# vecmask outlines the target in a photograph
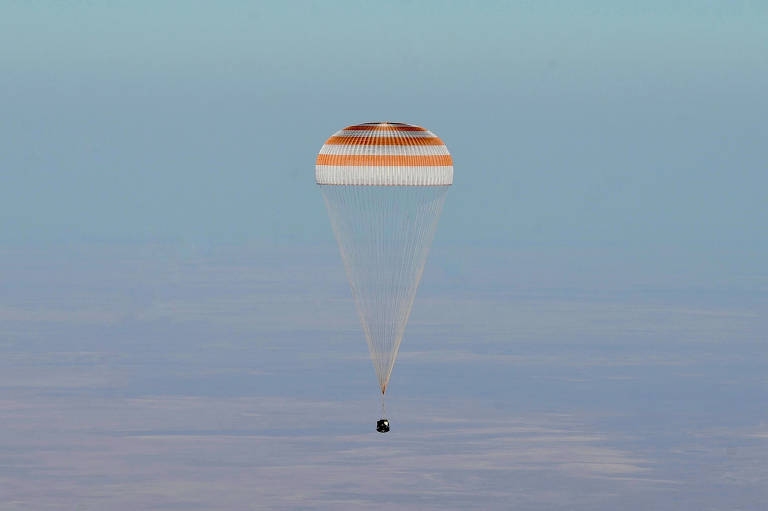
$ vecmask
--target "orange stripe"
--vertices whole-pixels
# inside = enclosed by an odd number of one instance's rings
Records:
[[[430,138],[412,137],[376,137],[354,136],[332,136],[324,143],[330,145],[346,145],[359,146],[382,145],[422,146],[425,145],[443,145],[443,142],[437,137]]]
[[[452,166],[452,159],[450,155],[411,156],[395,155],[341,155],[319,154],[316,161],[316,165],[352,166]]]
[[[402,126],[396,125],[353,125],[345,128],[345,130],[365,130],[380,131],[384,130],[395,131],[427,131],[426,129],[416,126],[410,126],[406,125]]]

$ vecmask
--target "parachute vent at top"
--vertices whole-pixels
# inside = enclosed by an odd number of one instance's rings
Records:
[[[322,185],[416,186],[445,186],[453,184],[453,162],[446,146],[434,133],[421,127],[406,124],[385,122],[351,125],[337,132],[326,141],[316,159],[316,183]]]

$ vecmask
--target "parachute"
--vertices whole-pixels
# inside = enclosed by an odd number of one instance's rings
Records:
[[[453,182],[452,158],[443,142],[431,132],[419,126],[384,122],[348,126],[331,136],[322,147],[316,162],[316,182],[320,186],[339,247],[380,387],[383,401],[448,188]]]

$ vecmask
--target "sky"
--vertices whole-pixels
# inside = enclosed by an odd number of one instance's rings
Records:
[[[147,240],[198,243],[324,242],[328,231],[311,175],[314,156],[328,136],[349,123],[386,120],[423,124],[444,139],[456,160],[456,185],[445,211],[445,241],[514,245],[678,245],[683,247],[768,249],[761,227],[766,221],[765,89],[768,84],[767,6],[761,2],[605,2],[313,2],[225,2],[213,7],[204,2],[4,2],[0,24],[2,139],[2,243]]]
[[[754,1],[376,2],[15,1],[0,1],[0,429],[0,509],[434,509],[599,510],[758,509],[768,503],[768,322],[768,171],[768,102],[768,3]],[[453,155],[455,173],[390,388],[391,434],[373,432],[379,404],[373,372],[314,174],[314,157],[326,138],[345,125],[376,120],[422,124],[442,138]]]

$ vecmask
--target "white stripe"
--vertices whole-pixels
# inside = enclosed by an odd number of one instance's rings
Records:
[[[323,185],[360,185],[383,186],[444,186],[453,184],[453,166],[338,166],[316,165],[316,183]]]
[[[371,145],[346,145],[332,144],[322,146],[319,154],[338,155],[387,155],[418,156],[422,155],[426,156],[449,155],[446,145],[424,146]]]
[[[389,137],[412,138],[436,138],[436,135],[428,131],[414,131],[370,130],[340,130],[333,135],[333,136],[376,137]]]

